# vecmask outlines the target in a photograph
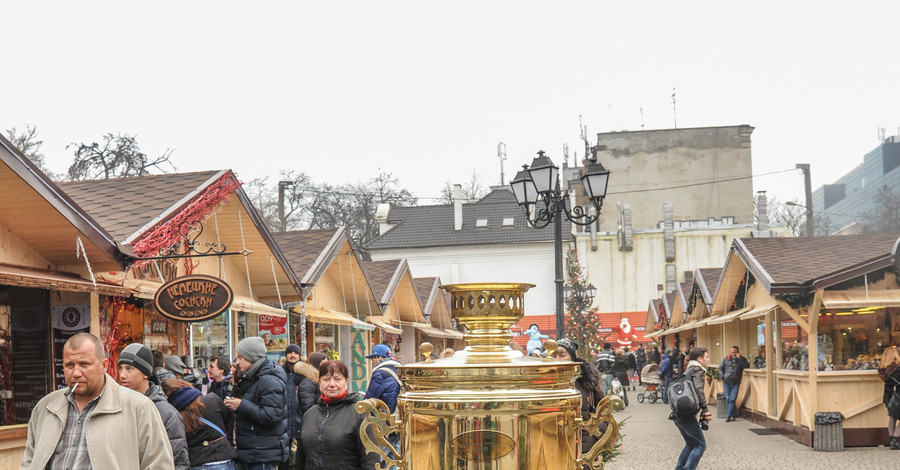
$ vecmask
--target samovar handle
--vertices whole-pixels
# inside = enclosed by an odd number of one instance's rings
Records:
[[[616,443],[619,438],[619,426],[613,415],[613,410],[625,408],[621,398],[615,395],[609,395],[602,399],[587,422],[576,418],[576,428],[579,432],[584,429],[590,434],[599,438],[587,453],[582,455],[576,462],[576,469],[581,470],[585,466],[593,470],[602,470],[604,466],[604,454],[614,452]],[[601,431],[600,424],[609,423],[605,431]]]
[[[396,422],[387,405],[381,400],[374,398],[358,401],[355,407],[357,413],[365,415],[359,430],[361,440],[367,452],[375,453],[383,459],[380,463],[379,467],[384,470],[396,467],[402,470],[406,468],[402,463],[403,459],[398,450],[394,448],[387,439],[390,434],[401,431],[400,423]],[[397,458],[391,458],[383,449],[387,449]]]

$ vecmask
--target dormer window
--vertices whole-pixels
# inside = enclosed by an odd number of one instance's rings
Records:
[[[505,227],[513,227],[514,225],[514,217],[510,217],[508,218],[503,218],[502,226]]]
[[[488,220],[486,219],[477,219],[476,222],[476,228],[487,228],[488,224]]]

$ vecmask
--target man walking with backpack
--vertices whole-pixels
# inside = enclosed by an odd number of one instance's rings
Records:
[[[677,462],[675,470],[696,470],[699,461],[706,449],[706,442],[703,433],[712,417],[709,411],[704,390],[706,369],[709,363],[709,356],[707,348],[695,348],[688,352],[689,364],[682,377],[672,383],[668,392],[669,403],[672,410],[670,417],[673,421],[684,439],[685,443]],[[701,420],[696,419],[699,411]]]
[[[749,368],[749,361],[741,355],[738,346],[732,346],[729,355],[724,358],[719,368],[719,372],[722,378],[727,404],[727,415],[726,422],[735,421],[736,417],[735,403],[742,378],[742,373],[745,368]]]

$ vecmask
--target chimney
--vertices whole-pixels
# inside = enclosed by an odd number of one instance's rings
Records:
[[[375,217],[376,221],[379,225],[379,235],[383,234],[392,228],[394,226],[388,223],[388,218],[390,210],[390,204],[383,203],[377,205]]]
[[[758,224],[757,231],[763,232],[768,230],[768,221],[767,200],[766,196],[765,191],[757,191],[756,205],[757,213],[756,215]]]
[[[461,184],[454,184],[452,190],[451,195],[451,199],[453,203],[454,211],[454,230],[461,230],[463,222],[462,205],[462,193]]]

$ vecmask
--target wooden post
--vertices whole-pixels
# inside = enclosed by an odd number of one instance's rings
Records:
[[[778,401],[777,393],[778,387],[778,376],[774,371],[780,369],[784,360],[783,355],[783,341],[781,329],[781,308],[775,310],[774,323],[769,325],[768,328],[772,329],[773,341],[774,342],[775,354],[772,360],[773,364],[773,388],[772,387],[773,396],[772,417],[777,419],[780,413],[777,405]]]
[[[96,293],[90,293],[90,333],[101,339],[100,316],[99,295]]]
[[[773,326],[776,322],[778,315],[778,308],[765,313],[766,357],[765,371],[767,388],[767,412],[768,416],[773,417],[777,415],[776,402],[777,379],[774,374],[775,368],[775,360],[776,356],[775,351],[775,335]]]
[[[810,430],[815,432],[815,414],[818,410],[817,375],[818,370],[817,363],[818,353],[817,328],[819,312],[822,304],[823,288],[815,292],[813,303],[808,308],[807,320],[809,325],[808,340],[809,386],[810,395],[808,403],[810,404],[808,417]],[[794,423],[798,428],[800,423]]]

